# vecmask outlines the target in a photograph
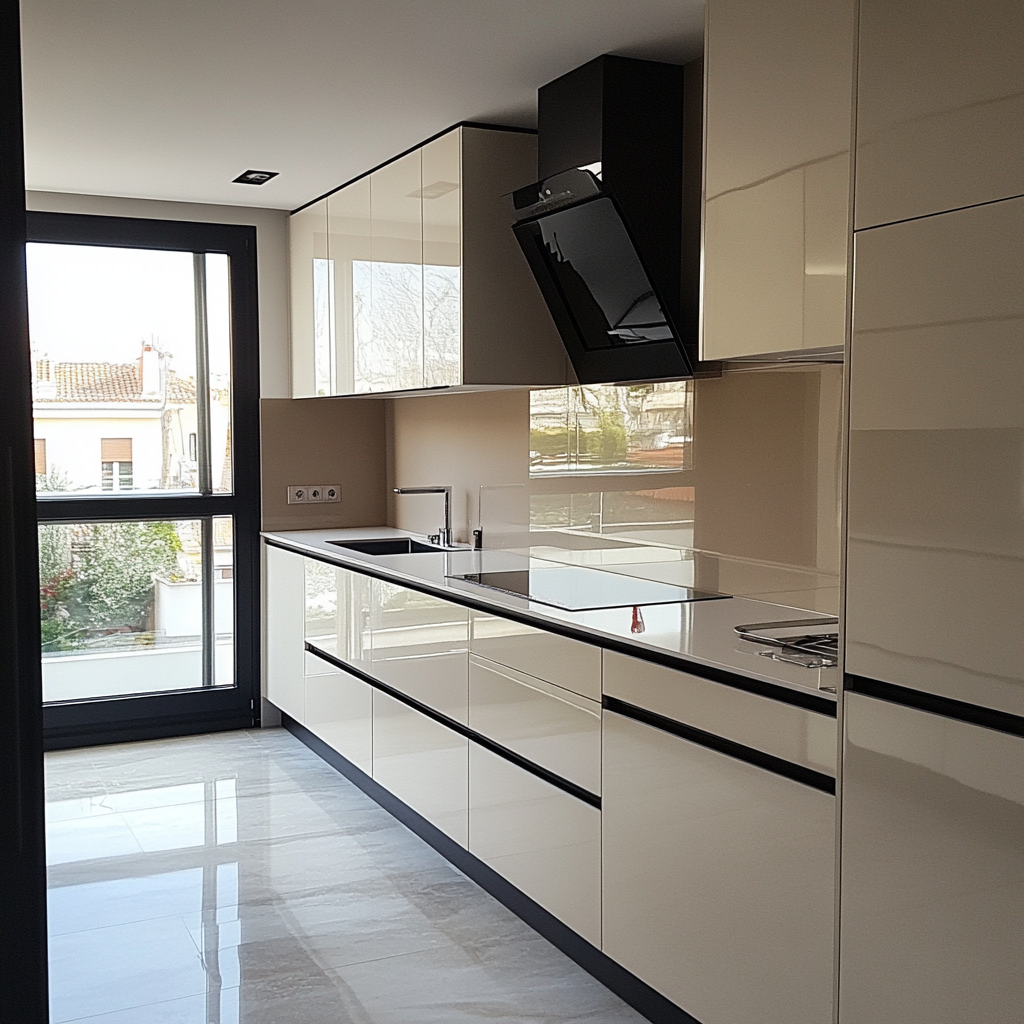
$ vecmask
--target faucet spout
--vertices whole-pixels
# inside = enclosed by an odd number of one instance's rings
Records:
[[[452,544],[451,509],[450,511],[452,487],[447,485],[439,485],[437,486],[409,487],[396,487],[392,490],[397,494],[431,494],[435,493],[444,495],[444,524],[439,533],[440,544],[449,548]]]

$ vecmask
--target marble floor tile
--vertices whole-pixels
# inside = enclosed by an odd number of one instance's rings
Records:
[[[641,1018],[284,730],[267,729],[57,752],[47,756],[51,1021],[55,1024],[388,1024],[447,1024],[460,1021],[632,1024]]]

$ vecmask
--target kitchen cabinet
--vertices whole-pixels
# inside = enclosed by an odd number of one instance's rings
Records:
[[[371,663],[370,643],[371,578],[358,573],[307,557],[304,561],[305,605],[304,635],[306,641],[324,652],[364,671],[369,671]]]
[[[754,0],[708,0],[706,22],[704,272],[701,354],[703,360],[748,358],[843,347],[845,341],[851,168],[851,139],[855,38],[855,2],[848,0],[827,4],[804,0],[767,5]]]
[[[600,810],[471,741],[469,751],[469,851],[599,949],[601,944],[601,814]]]
[[[601,650],[595,646],[488,613],[472,610],[470,614],[471,628],[470,648],[473,653],[496,663],[544,680],[596,701],[601,699]]]
[[[291,218],[293,397],[400,392],[442,387],[507,384],[557,386],[571,381],[566,354],[530,272],[514,238],[505,194],[536,179],[536,137],[530,133],[461,125],[346,185]]]
[[[853,335],[850,368],[850,417],[846,599],[846,671],[864,676],[1024,716],[1024,458],[1024,199],[1013,199],[856,233]]]
[[[304,653],[304,560],[302,556],[271,546],[265,546],[265,582],[266,594],[265,617],[266,689],[265,696],[275,706],[299,722],[304,722],[305,712]]]
[[[440,723],[379,690],[373,691],[373,779],[379,783],[462,846],[468,843],[468,750],[469,740]]]
[[[1021,195],[1024,189],[1024,17],[1019,4],[1009,0],[900,0],[860,0],[856,161],[856,227],[860,229]]]
[[[778,1024],[828,1024],[832,1021],[835,798],[829,793],[606,708],[603,721],[603,951],[704,1024]],[[629,657],[608,662],[606,653],[605,690],[644,700],[634,688],[650,674],[658,690],[657,667]],[[681,721],[706,733],[711,712],[700,722]],[[736,690],[758,710],[764,699]],[[686,689],[688,676],[680,673],[674,688]],[[761,735],[770,741],[775,730],[763,724]]]
[[[368,775],[372,775],[372,687],[361,679],[335,666],[314,654],[307,652],[305,656],[305,726],[327,744]]]
[[[290,311],[290,341],[292,364],[292,397],[307,397],[331,393],[332,382],[337,376],[337,369],[332,369],[333,349],[330,339],[333,328],[331,317],[332,286],[328,256],[328,212],[326,199],[321,199],[289,217]]]
[[[876,1024],[882,1020],[913,1024],[977,1021],[987,1024],[1019,1024],[1024,995],[1024,737],[850,692],[846,693],[842,825],[841,948],[839,1000],[841,1024]]]
[[[476,656],[470,656],[469,727],[540,766],[594,794],[600,794],[601,704],[541,680],[487,661]]]
[[[466,723],[468,718],[468,651],[469,613],[465,607],[381,580],[372,580],[372,675],[406,695],[459,722]]]

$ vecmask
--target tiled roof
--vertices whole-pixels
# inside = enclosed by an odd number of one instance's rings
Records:
[[[37,401],[65,403],[122,403],[160,405],[163,399],[161,395],[142,395],[138,363],[53,363],[44,358],[36,361]],[[196,400],[195,382],[190,378],[182,378],[169,370],[166,382],[169,402],[173,404],[193,404]],[[53,385],[53,395],[45,395],[46,384]]]

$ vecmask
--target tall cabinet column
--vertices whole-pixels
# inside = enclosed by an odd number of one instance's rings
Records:
[[[1024,996],[1024,200],[1024,14],[1013,0],[860,1],[853,328],[851,345],[839,976],[839,1024],[1020,1023]]]

